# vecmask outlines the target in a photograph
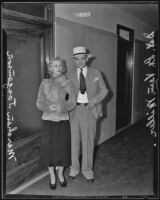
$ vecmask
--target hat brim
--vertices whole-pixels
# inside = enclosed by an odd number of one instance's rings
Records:
[[[82,53],[78,53],[72,56],[74,58],[78,55],[86,55],[88,59],[94,56],[91,55],[93,54]]]
[[[75,55],[74,53],[72,57],[76,57],[78,55],[89,55],[86,53],[76,53]]]

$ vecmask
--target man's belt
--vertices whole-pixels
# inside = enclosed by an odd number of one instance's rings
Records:
[[[89,104],[87,103],[78,103],[77,101],[77,105],[83,105],[87,106]]]

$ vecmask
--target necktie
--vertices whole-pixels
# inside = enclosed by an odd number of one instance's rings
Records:
[[[83,69],[83,68],[79,70],[81,70],[80,75],[80,91],[83,95],[85,93],[86,89],[86,85],[85,78],[83,74]]]

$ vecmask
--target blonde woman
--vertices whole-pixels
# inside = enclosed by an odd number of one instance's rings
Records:
[[[50,79],[43,79],[40,85],[36,104],[39,110],[43,111],[42,119],[43,123],[42,134],[41,159],[43,164],[48,167],[49,172],[50,176],[50,189],[55,191],[57,183],[57,178],[61,186],[65,187],[67,184],[66,180],[64,176],[64,168],[71,166],[71,134],[69,116],[69,112],[75,107],[76,103],[74,89],[71,81],[68,80],[64,75],[64,69],[63,60],[59,57],[55,57],[50,60],[48,66],[48,70],[50,75]]]

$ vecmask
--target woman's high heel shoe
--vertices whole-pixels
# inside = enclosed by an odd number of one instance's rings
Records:
[[[55,190],[56,188],[56,183],[54,184],[50,183],[50,188],[51,190]]]
[[[67,183],[65,179],[63,179],[65,180],[61,182],[59,179],[59,182],[62,187],[66,187],[67,185]]]
[[[59,173],[58,171],[57,174],[58,180],[61,186],[62,187],[66,187],[67,185],[67,183],[64,176],[63,175],[63,179],[65,180],[61,181],[60,182]]]
[[[54,167],[48,167],[50,175],[50,181],[49,186],[51,190],[55,190],[56,188],[56,176]],[[53,185],[51,182],[51,177],[54,176],[55,178],[55,182]]]

